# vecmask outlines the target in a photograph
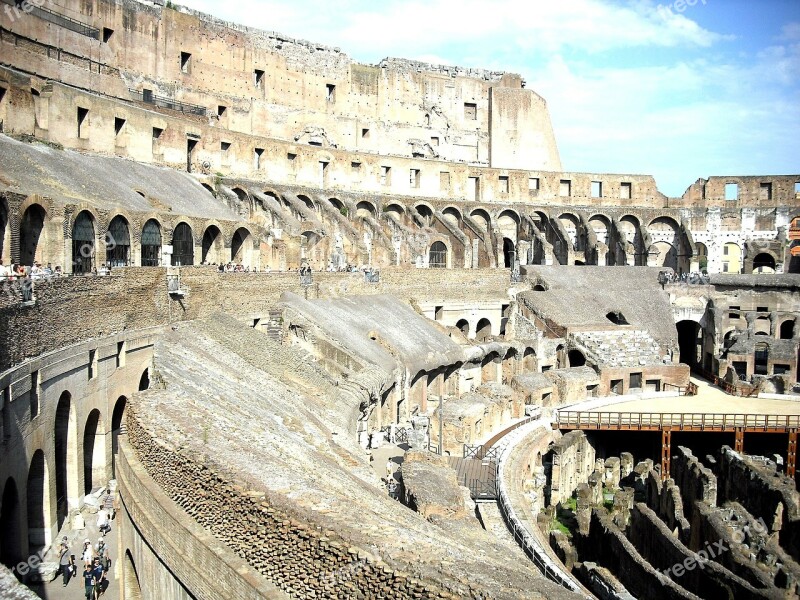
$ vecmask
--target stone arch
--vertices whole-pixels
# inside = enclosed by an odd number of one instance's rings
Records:
[[[754,324],[754,328],[753,330],[755,335],[770,335],[771,331],[771,319],[767,316],[760,316],[755,319]]]
[[[400,204],[396,202],[392,202],[385,207],[383,212],[387,214],[393,215],[400,222],[405,214],[405,208]]]
[[[56,509],[57,521],[59,529],[68,517],[70,508],[77,506],[79,499],[78,451],[77,438],[77,422],[76,409],[72,402],[71,395],[68,391],[63,391],[57,404],[54,428],[56,499]]]
[[[776,258],[771,252],[761,252],[753,258],[753,273],[774,273],[776,269]]]
[[[655,234],[671,235],[677,238],[680,231],[680,227],[677,221],[673,217],[661,215],[652,219],[648,226],[648,231],[650,232],[651,236]]]
[[[40,448],[34,452],[29,466],[26,490],[28,536],[28,553],[33,554],[50,543],[50,501],[48,471],[44,453]]]
[[[569,239],[569,241],[576,250],[581,250],[583,249],[581,241],[582,236],[580,235],[581,229],[580,218],[576,215],[569,212],[564,212],[559,215],[558,219],[566,232]]]
[[[20,263],[24,265],[30,266],[37,261],[41,262],[42,258],[42,249],[46,242],[46,235],[44,226],[47,216],[47,212],[41,204],[36,203],[32,203],[25,210],[22,217],[20,225]]]
[[[105,440],[105,426],[99,410],[94,409],[88,415],[84,429],[83,444],[84,488],[84,494],[90,494],[92,490],[105,483],[106,473]]]
[[[481,362],[481,379],[482,383],[497,381],[497,368],[495,361],[500,359],[498,352],[492,351],[483,358]]]
[[[465,337],[469,337],[469,323],[467,319],[461,319],[457,321],[456,326]]]
[[[126,548],[123,565],[122,582],[123,591],[122,596],[125,600],[142,600],[142,593],[137,569],[130,550]]]
[[[143,371],[139,382],[138,391],[143,391],[149,389],[150,385],[149,368],[148,368]]]
[[[123,426],[125,413],[127,405],[127,398],[124,396],[120,396],[115,403],[112,415],[111,434],[112,432],[112,477],[116,478],[116,459],[118,452],[118,438]]]
[[[94,261],[96,249],[96,218],[89,210],[82,210],[77,215],[72,225],[72,252],[71,256],[72,264],[72,272],[76,274],[82,274],[91,273],[95,265]]]
[[[317,212],[318,208],[316,204],[312,199],[307,196],[302,194],[298,194],[297,197],[309,210],[313,212]]]
[[[461,211],[456,207],[452,206],[447,206],[442,212],[445,218],[454,225],[457,226],[460,224],[463,219]]]
[[[434,209],[428,204],[423,202],[419,202],[414,205],[414,211],[418,214],[420,219],[423,226],[430,226],[433,221]]]
[[[520,220],[519,214],[515,211],[511,209],[505,209],[498,214],[496,222],[502,236],[509,239],[514,243],[516,243],[518,236],[518,231]]]
[[[504,267],[509,268],[513,268],[516,258],[516,247],[513,240],[508,237],[503,237],[503,255]]]
[[[784,321],[780,323],[779,330],[779,339],[793,339],[795,330],[795,318],[784,320]]]
[[[676,271],[678,270],[678,252],[675,246],[668,242],[664,241],[658,241],[651,245],[647,254],[651,257],[652,266],[671,268]]]
[[[11,568],[24,555],[20,547],[21,525],[21,515],[19,495],[16,483],[13,477],[8,477],[4,484],[0,504],[0,550],[0,563]]]
[[[231,261],[238,264],[248,267],[253,266],[253,252],[254,248],[253,237],[250,231],[245,227],[238,227],[233,235],[231,243]]]
[[[106,263],[111,267],[119,267],[131,265],[131,240],[128,220],[123,216],[118,214],[110,221],[106,235],[105,241],[106,245]]]
[[[790,273],[800,273],[800,240],[795,240],[790,243],[788,259],[786,265],[785,272]]]
[[[358,202],[356,206],[356,216],[363,218],[370,217],[374,217],[376,213],[376,209],[375,204],[369,201],[363,200]]]
[[[206,183],[201,183],[201,186],[209,192],[212,196],[216,197],[216,193],[213,187]]]
[[[344,202],[337,198],[334,197],[329,199],[329,201],[334,208],[341,214],[345,216],[349,215],[349,211]]]
[[[203,236],[201,250],[201,263],[214,264],[221,264],[226,262],[223,254],[224,248],[224,242],[222,233],[220,227],[215,224],[211,224],[206,227]]]
[[[442,241],[436,241],[431,244],[428,253],[429,260],[428,265],[429,268],[448,268],[450,260],[448,246]]]
[[[584,366],[586,363],[586,358],[582,351],[576,349],[572,349],[568,351],[567,355],[568,367],[575,367]]]
[[[488,212],[481,208],[476,208],[471,211],[470,214],[471,219],[481,228],[485,231],[489,230],[491,226],[491,218]]]
[[[141,235],[141,255],[140,262],[141,266],[159,266],[161,262],[162,239],[161,226],[158,220],[151,218],[146,221],[143,227]]]
[[[172,239],[173,252],[172,257],[172,266],[194,265],[194,241],[192,229],[188,223],[182,221],[174,228]]]
[[[629,325],[629,323],[621,311],[620,310],[611,311],[606,314],[606,318],[613,323],[617,325]]]
[[[479,342],[485,342],[489,340],[492,334],[492,330],[491,321],[487,318],[483,318],[478,321],[476,328],[476,334],[475,339]]]
[[[536,370],[536,353],[534,348],[530,347],[526,347],[523,352],[523,370],[528,372]]]
[[[693,369],[697,368],[702,366],[703,353],[704,331],[700,324],[696,320],[680,320],[676,325],[678,335],[679,355],[679,361]]]

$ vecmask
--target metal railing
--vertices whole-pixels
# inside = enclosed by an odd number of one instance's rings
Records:
[[[141,91],[129,88],[129,92],[134,99],[148,104],[152,104],[159,107],[180,112],[187,114],[192,114],[200,116],[207,116],[207,108],[202,106],[176,101],[176,100],[155,95],[151,93],[145,93],[149,90]]]
[[[18,3],[14,0],[0,0],[6,4],[14,7],[23,14],[32,14],[46,21],[95,39],[100,39],[100,30],[75,19],[59,14],[47,9],[36,6],[30,2]]]
[[[702,431],[733,431],[737,429],[774,432],[779,431],[786,431],[800,427],[800,415],[733,414],[723,413],[657,413],[558,411],[553,428],[565,429],[660,430],[664,429]]]

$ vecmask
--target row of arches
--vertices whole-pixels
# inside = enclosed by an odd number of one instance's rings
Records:
[[[200,263],[221,263],[231,261],[250,266],[253,261],[252,253],[254,249],[253,235],[246,227],[240,227],[235,230],[229,245],[230,253],[225,252],[226,246],[219,226],[211,224],[204,230],[200,245]],[[90,211],[84,209],[75,217],[70,231],[71,243],[71,254],[72,272],[76,274],[90,273],[96,266],[95,260],[99,233],[96,219]],[[36,262],[43,262],[43,250],[46,233],[46,211],[40,204],[32,204],[24,211],[20,225],[20,263],[29,266]],[[130,224],[124,216],[118,215],[112,218],[102,240],[105,247],[105,263],[112,267],[128,266],[135,264]],[[159,266],[162,261],[162,251],[165,237],[161,223],[153,217],[145,222],[140,233],[139,266]],[[175,227],[169,240],[173,250],[171,263],[175,266],[195,264],[195,237],[191,226],[182,220]]]
[[[116,457],[118,450],[118,437],[122,428],[127,402],[127,396],[119,396],[114,404],[110,423],[97,407],[88,413],[82,427],[78,426],[78,409],[71,393],[64,390],[59,397],[52,426],[53,454],[49,457],[41,447],[32,453],[23,490],[13,475],[3,482],[0,511],[0,563],[10,567],[27,555],[33,554],[52,542],[51,533],[63,527],[72,509],[77,507],[81,497],[104,485],[109,476],[116,477]],[[111,433],[110,466],[107,462],[107,428],[110,424]],[[140,379],[139,391],[150,387],[146,370]]]

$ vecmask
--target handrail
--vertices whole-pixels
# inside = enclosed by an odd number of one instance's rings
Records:
[[[6,4],[13,6],[18,10],[22,11],[26,14],[33,14],[46,21],[71,30],[83,35],[100,40],[100,30],[87,24],[72,18],[35,5],[31,3],[24,3],[28,5],[23,8],[17,8],[17,3],[13,0],[0,0]]]
[[[151,94],[145,94],[145,92],[130,88],[128,88],[129,93],[138,101],[164,108],[190,114],[205,116],[207,115],[207,108],[202,106],[191,104],[160,96]]]
[[[788,431],[800,428],[800,415],[780,415],[725,413],[681,413],[663,412],[653,413],[598,411],[594,412],[584,411],[558,411],[555,416],[554,428],[563,429],[668,429],[679,430],[684,429],[718,431],[732,431],[738,429],[757,431]]]

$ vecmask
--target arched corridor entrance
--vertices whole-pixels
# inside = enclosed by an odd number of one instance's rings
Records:
[[[456,324],[456,326],[465,337],[468,337],[469,333],[469,322],[465,319],[460,319]]]
[[[19,546],[20,538],[20,511],[18,490],[14,479],[10,476],[6,481],[3,488],[2,501],[0,505],[0,564],[10,567],[16,563],[23,555]]]
[[[72,272],[76,274],[84,274],[91,273],[94,266],[95,246],[95,230],[92,215],[86,211],[82,211],[77,217],[73,226],[72,233]]]
[[[515,263],[516,255],[516,251],[515,246],[512,240],[504,236],[503,241],[503,248],[504,266],[507,268],[513,268]]]
[[[477,342],[484,342],[488,341],[491,336],[491,323],[488,318],[483,318],[478,321],[476,329],[476,334],[475,338]]]
[[[137,571],[130,550],[126,550],[124,560],[123,567],[122,582],[123,592],[122,597],[126,600],[142,600],[142,594]]]
[[[678,339],[680,354],[680,362],[689,365],[693,370],[702,366],[702,329],[697,322],[689,320],[684,320],[677,323]]]
[[[753,273],[774,273],[776,268],[776,263],[775,259],[771,254],[765,253],[760,253],[753,258]]]
[[[438,241],[432,244],[429,251],[429,268],[447,268],[447,247],[442,241]]]
[[[576,349],[573,349],[568,352],[568,361],[569,367],[575,367],[584,366],[586,362],[586,359],[584,355],[581,351]]]
[[[142,231],[141,240],[141,266],[159,266],[161,253],[162,241],[160,226],[156,220],[150,219],[145,224]]]
[[[77,445],[77,426],[75,412],[72,406],[70,393],[65,391],[61,396],[57,406],[54,431],[55,435],[56,502],[57,506],[57,521],[59,529],[66,520],[68,516],[70,500],[77,501],[78,492]]]
[[[243,228],[238,228],[233,236],[231,246],[231,261],[238,264],[241,264],[246,267],[252,266],[252,259],[251,255],[253,247],[252,237],[249,231]]]
[[[27,500],[28,546],[28,553],[33,554],[49,543],[48,519],[49,511],[49,503],[47,467],[43,450],[37,450],[34,454],[30,464],[26,488]]]
[[[84,432],[83,448],[84,460],[84,493],[88,494],[105,482],[105,456],[104,437],[105,431],[100,413],[96,408],[88,416]]]
[[[204,232],[202,243],[202,255],[201,262],[209,264],[219,264],[224,261],[222,249],[223,251],[222,234],[217,226],[211,225]]]
[[[172,266],[194,265],[194,243],[193,234],[190,226],[186,223],[181,222],[174,229],[172,244],[173,248],[172,261]]]
[[[115,404],[112,417],[112,423],[111,427],[112,431],[112,476],[116,479],[116,473],[115,469],[116,465],[116,459],[118,452],[118,436],[120,435],[124,420],[124,416],[127,402],[127,398],[124,396],[120,396]]]
[[[33,265],[34,261],[41,261],[41,245],[44,226],[44,222],[46,214],[44,209],[39,204],[33,204],[27,208],[23,216],[20,226],[20,260],[21,264],[29,266]]]

